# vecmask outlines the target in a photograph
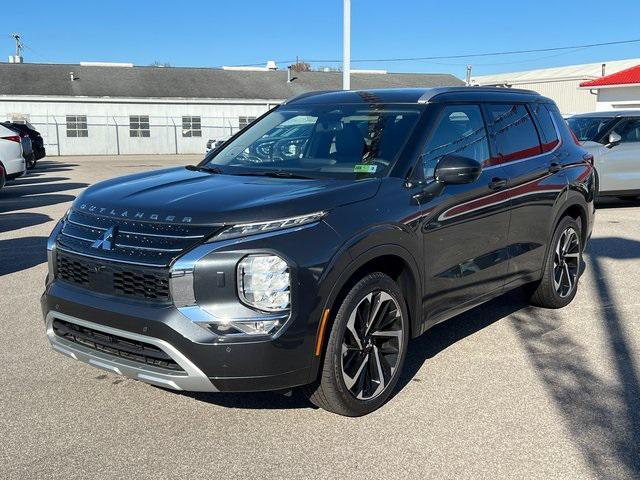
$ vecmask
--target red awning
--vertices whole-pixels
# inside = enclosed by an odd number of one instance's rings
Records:
[[[580,83],[580,87],[593,88],[615,86],[620,86],[634,84],[640,84],[640,65],[638,65],[624,70],[592,80]]]

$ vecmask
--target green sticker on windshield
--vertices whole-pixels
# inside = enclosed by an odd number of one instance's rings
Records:
[[[377,169],[377,165],[357,164],[354,167],[354,173],[375,173]]]

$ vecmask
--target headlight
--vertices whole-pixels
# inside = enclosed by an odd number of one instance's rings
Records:
[[[216,241],[272,231],[300,226],[316,222],[323,218],[327,212],[321,211],[305,215],[270,221],[240,224],[228,227],[218,234],[211,240]]]
[[[243,303],[260,310],[271,312],[278,312],[287,310],[290,306],[291,301],[290,278],[289,266],[283,259],[276,255],[271,254],[247,255],[238,263],[237,270],[238,294]]]

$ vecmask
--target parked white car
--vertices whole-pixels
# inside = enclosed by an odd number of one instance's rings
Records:
[[[4,186],[6,180],[10,180],[18,177],[22,175],[26,172],[26,163],[23,154],[22,139],[19,133],[0,125],[0,189]]]
[[[567,121],[569,125],[584,148],[594,155],[595,166],[599,176],[599,195],[611,195],[623,198],[640,197],[640,110],[615,110],[617,111],[596,112],[572,116]]]

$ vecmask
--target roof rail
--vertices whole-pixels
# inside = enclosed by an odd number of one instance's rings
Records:
[[[418,103],[427,104],[436,97],[440,95],[448,93],[465,92],[507,93],[516,94],[526,94],[539,95],[539,93],[532,90],[507,88],[503,87],[493,87],[471,86],[465,86],[461,87],[438,87],[430,89],[426,92],[418,99]]]
[[[312,91],[299,94],[289,98],[284,101],[281,105],[285,105],[298,100],[312,96],[318,95],[331,92],[335,92],[335,90],[320,90],[318,91]]]

